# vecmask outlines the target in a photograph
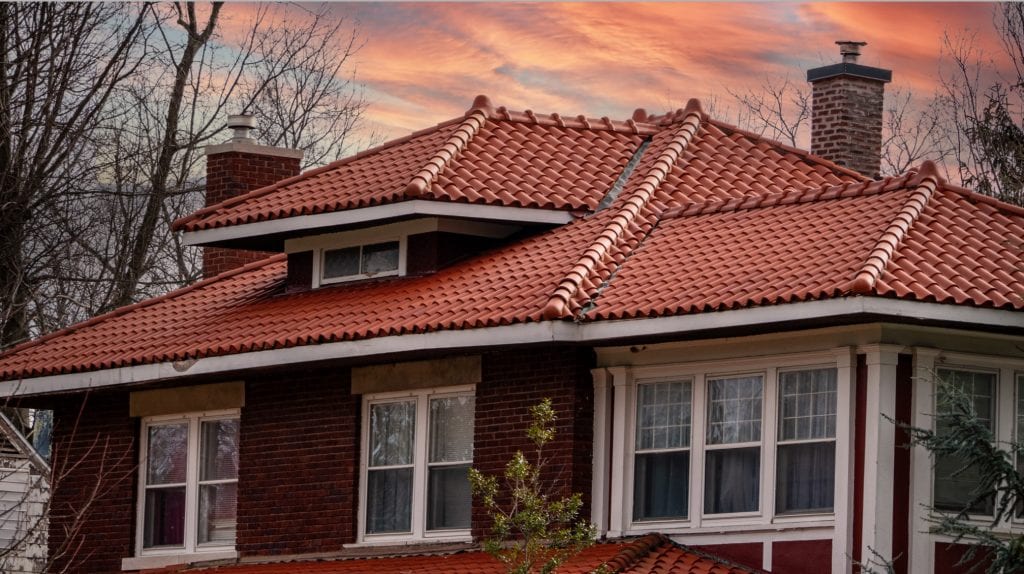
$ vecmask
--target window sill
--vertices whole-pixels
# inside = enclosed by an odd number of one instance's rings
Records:
[[[434,544],[453,544],[472,543],[472,537],[468,532],[464,534],[460,533],[443,536],[427,536],[419,538],[410,538],[394,539],[396,538],[376,539],[370,538],[362,541],[342,545],[345,548],[397,547],[431,545]]]
[[[733,521],[726,523],[710,523],[705,520],[700,527],[696,527],[689,523],[674,522],[644,523],[640,522],[632,523],[629,528],[618,535],[625,536],[638,536],[654,532],[660,532],[664,534],[700,534],[741,532],[745,533],[764,532],[776,532],[794,530],[826,528],[835,528],[835,522],[833,518],[815,517],[815,520],[786,521],[782,522],[748,521],[739,522]]]
[[[238,558],[239,554],[234,550],[218,550],[216,551],[205,551],[189,553],[159,554],[126,558],[122,559],[121,571],[129,571],[164,567],[169,566],[221,560],[233,560]]]

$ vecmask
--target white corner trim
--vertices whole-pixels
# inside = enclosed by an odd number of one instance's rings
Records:
[[[773,324],[804,320],[863,315],[941,321],[979,326],[1024,329],[1024,313],[1020,312],[868,297],[853,297],[659,318],[612,320],[582,324],[563,321],[548,321],[464,330],[390,336],[203,358],[188,363],[170,362],[0,382],[0,397],[51,393],[177,378],[195,375],[237,371],[262,367],[424,350],[480,349],[499,346],[544,343],[565,343],[608,344],[624,338],[679,334],[723,328]]]
[[[442,201],[410,200],[397,203],[311,215],[305,215],[219,228],[185,232],[182,237],[185,245],[201,245],[230,240],[256,237],[274,234],[365,223],[400,217],[421,216],[451,217],[512,223],[525,223],[563,225],[572,221],[574,217],[570,212],[545,209],[459,203]]]

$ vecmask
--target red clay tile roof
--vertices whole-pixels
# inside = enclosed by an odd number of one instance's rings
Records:
[[[757,574],[760,570],[728,563],[702,552],[680,546],[659,534],[652,534],[627,542],[598,543],[584,550],[559,567],[555,574],[589,574],[602,567],[609,574]],[[219,574],[367,574],[379,573],[400,574],[502,574],[507,571],[499,561],[484,552],[473,551],[444,555],[430,555],[311,561],[301,561],[221,566],[208,568],[166,569],[146,573],[181,572]]]
[[[429,276],[335,285],[304,293],[285,294],[285,261],[280,255],[169,294],[122,309],[15,348],[0,357],[0,381],[401,334],[495,326],[555,319],[584,321],[676,315],[840,297],[875,296],[1013,310],[1024,310],[1024,210],[943,183],[930,164],[904,175],[873,182],[706,119],[695,102],[669,119],[650,124],[658,129],[608,207],[562,227],[507,245]],[[452,123],[443,136],[432,132],[407,141],[417,161],[407,161],[400,144],[357,159],[383,168],[393,161],[414,176],[437,151],[424,143],[441,146],[459,127]],[[424,187],[459,186],[441,171],[422,174]],[[548,117],[526,125],[549,129],[562,119]],[[608,133],[631,134],[630,125],[609,123]],[[781,175],[789,171],[793,181],[787,187]],[[499,110],[502,118],[523,119]]]
[[[682,109],[674,116],[646,121],[575,118],[494,109],[487,98],[480,95],[464,118],[453,120],[284,181],[208,207],[175,222],[173,228],[190,231],[351,209],[417,199],[548,209],[594,211],[643,142],[657,133],[675,130],[688,111]],[[857,174],[822,159],[723,124],[709,121],[691,150],[686,150],[667,179],[675,197],[660,197],[666,204],[765,193],[795,185],[823,185],[861,179]]]

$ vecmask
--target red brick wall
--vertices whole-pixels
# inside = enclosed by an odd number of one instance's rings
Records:
[[[355,540],[355,517],[357,507],[360,397],[351,395],[348,369],[299,372],[248,380],[246,386],[246,405],[242,410],[241,423],[237,549],[243,555],[293,554],[334,551]]]
[[[841,75],[814,82],[812,88],[812,119],[811,152],[873,178],[879,178],[883,114],[884,82],[845,75]]]
[[[52,493],[49,528],[49,544],[54,566],[47,571],[76,573],[120,572],[122,558],[134,555],[135,506],[134,502],[137,477],[138,443],[138,423],[129,417],[128,393],[117,393],[99,393],[63,399],[54,404],[53,457],[54,480]]]
[[[586,504],[581,516],[590,517],[589,503],[591,483],[593,436],[593,388],[590,370],[595,365],[592,350],[563,347],[501,351],[484,355],[482,366],[482,383],[477,387],[474,450],[474,467],[486,474],[500,475],[517,449],[528,453],[531,445],[525,437],[525,431],[530,422],[529,408],[546,397],[551,398],[558,415],[555,440],[547,446],[545,456],[550,460],[545,473],[562,493],[580,492]],[[485,510],[475,504],[473,516],[473,531],[475,538],[485,535],[488,522]]]
[[[232,151],[207,155],[206,178],[206,206],[212,205],[253,190],[272,184],[300,173],[300,159],[294,158]],[[266,257],[270,253],[215,247],[205,247],[203,259],[204,277],[211,277],[223,272]]]

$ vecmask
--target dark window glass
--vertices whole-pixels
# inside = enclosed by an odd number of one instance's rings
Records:
[[[657,453],[637,453],[634,474],[634,493],[633,514],[634,520],[683,519],[688,518],[690,451],[676,451]]]

